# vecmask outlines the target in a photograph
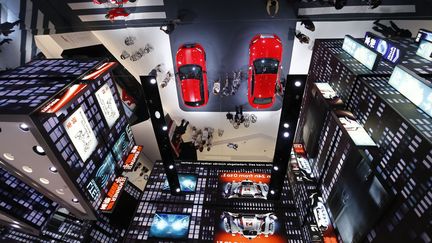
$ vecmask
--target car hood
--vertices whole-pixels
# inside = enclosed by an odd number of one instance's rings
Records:
[[[202,100],[202,98],[200,92],[200,80],[196,79],[185,79],[181,81],[181,85],[182,93],[184,101],[189,102],[197,102]]]
[[[251,43],[249,51],[250,51],[250,55],[253,59],[254,60],[261,58],[272,58],[276,59],[280,61],[282,58],[282,50],[283,52],[282,44],[275,38],[270,38],[266,39],[259,39],[254,42]]]
[[[254,97],[261,98],[266,98],[273,97],[275,93],[275,88],[277,76],[277,74],[257,74],[259,75],[255,75]]]

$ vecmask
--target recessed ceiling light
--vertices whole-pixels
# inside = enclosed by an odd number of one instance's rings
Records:
[[[173,169],[175,167],[173,165],[169,165],[169,169]]]
[[[55,189],[56,193],[60,194],[61,195],[65,194],[64,189],[56,189],[56,191]]]
[[[31,167],[27,166],[22,166],[22,168],[25,172],[30,173],[34,172],[33,171]]]
[[[19,126],[20,129],[25,132],[29,131],[29,126],[25,123],[21,123]]]
[[[180,188],[176,188],[176,192],[179,193],[181,191]]]
[[[37,145],[38,146],[33,146],[33,151],[38,154],[41,155],[46,155],[45,151],[44,150],[41,146]]]
[[[270,190],[270,192],[271,194],[275,194],[275,191],[274,190]]]
[[[49,184],[50,183],[48,179],[44,178],[39,178],[40,182],[44,184]]]
[[[152,84],[156,84],[156,80],[157,79],[153,78],[151,79],[150,80],[151,85]]]
[[[12,227],[17,228],[22,228],[20,226],[15,224],[11,224]]]
[[[10,153],[4,153],[3,156],[4,157],[8,160],[13,161],[15,159],[13,155]]]
[[[158,120],[161,116],[161,115],[159,111],[157,111],[155,112],[155,116]]]
[[[76,198],[74,198],[73,197],[72,202],[77,203],[80,201]]]
[[[289,135],[289,133],[288,132],[284,132],[283,135],[286,139]]]
[[[59,171],[55,168],[57,167],[51,166],[49,167],[49,171],[53,173],[57,173]]]
[[[297,81],[293,84],[297,87],[300,87],[302,83],[299,81]]]
[[[273,169],[276,171],[278,171],[279,167],[278,169],[278,166],[274,166]]]
[[[288,128],[289,126],[289,124],[287,123],[285,123],[283,124],[284,128]]]
[[[167,126],[163,126],[162,129],[164,131],[166,131],[168,129]]]

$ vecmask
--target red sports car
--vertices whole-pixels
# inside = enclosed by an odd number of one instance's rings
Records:
[[[178,50],[176,54],[176,69],[181,90],[182,97],[185,105],[191,107],[197,107],[206,105],[208,102],[208,90],[206,66],[206,55],[203,47],[197,43],[191,44],[183,44]]]
[[[282,55],[283,48],[282,47],[282,43],[279,37],[273,34],[258,34],[251,40],[249,48],[248,91],[248,99],[251,106],[255,108],[270,108],[273,104],[275,99],[276,85],[280,85],[280,81],[279,74],[281,69]]]

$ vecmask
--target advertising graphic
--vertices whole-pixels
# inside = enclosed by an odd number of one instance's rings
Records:
[[[87,187],[88,191],[94,200],[96,200],[99,196],[101,191],[106,188],[107,185],[111,178],[113,177],[115,168],[115,164],[113,156],[109,153],[97,171],[94,177],[90,182]]]
[[[98,67],[92,72],[88,74],[84,77],[81,79],[86,80],[94,80],[96,79],[102,74],[109,70],[110,68],[115,66],[116,64],[116,62],[107,62]]]
[[[397,90],[404,96],[414,104],[430,116],[432,117],[432,86],[427,85],[428,81],[413,73],[407,69],[398,65],[394,69],[389,81],[389,84]]]
[[[143,148],[143,146],[139,145],[137,145],[132,148],[132,149],[124,162],[123,167],[124,170],[132,170],[132,169],[138,160],[140,154]]]
[[[98,143],[95,135],[82,108],[80,107],[62,123],[69,137],[74,145],[76,150],[84,162],[89,158],[92,153],[96,148]]]
[[[368,46],[382,54],[382,57],[387,60],[395,64],[396,63],[400,60],[401,55],[401,51],[395,44],[388,40],[386,40],[378,36],[377,36],[370,32],[366,32],[364,43]]]
[[[183,239],[187,238],[188,234],[190,219],[190,215],[186,214],[157,213],[155,213],[151,226],[149,234],[149,237],[155,238],[170,239]]]
[[[104,84],[95,94],[98,102],[101,108],[103,114],[107,123],[110,128],[113,126],[120,115],[112,93],[108,85],[109,84]]]
[[[225,242],[234,243],[278,243],[287,242],[282,221],[279,218],[274,212],[261,213],[245,212],[236,213],[227,211],[221,212],[220,222],[217,224],[215,237],[214,239],[216,243],[227,243]]]
[[[122,177],[117,177],[107,193],[107,194],[100,207],[100,210],[106,212],[110,212],[112,211],[121,191],[122,191],[123,188],[128,178],[120,176]]]
[[[197,179],[197,175],[191,174],[178,174],[179,181],[180,185],[181,192],[195,192],[196,190]],[[167,179],[165,179],[162,191],[169,191],[170,189],[169,184]]]
[[[55,113],[61,109],[67,104],[71,101],[72,101],[75,96],[82,90],[88,86],[85,84],[75,84],[70,87],[62,94],[52,100],[45,106],[41,109],[41,112],[46,113]]]
[[[122,160],[124,156],[128,153],[129,145],[130,142],[127,135],[126,136],[126,132],[123,132],[120,136],[119,138],[114,145],[113,150],[113,151],[116,161],[118,161]]]
[[[432,61],[432,43],[431,41],[423,40],[420,43],[420,44],[416,53],[416,55],[420,56],[430,61]]]
[[[415,40],[417,43],[421,41],[421,40],[425,40],[432,41],[432,31],[427,30],[423,29],[420,29],[416,37],[416,40]]]
[[[219,179],[220,187],[222,190],[222,194],[223,198],[227,199],[238,198],[261,199],[266,199],[269,190],[268,183],[269,185],[271,174],[249,173],[245,173],[227,172],[219,174]]]
[[[342,49],[345,51],[354,58],[371,70],[374,70],[378,64],[380,60],[381,56],[379,53],[372,50],[367,47],[362,43],[359,42],[352,37],[348,35],[346,35],[343,44]]]

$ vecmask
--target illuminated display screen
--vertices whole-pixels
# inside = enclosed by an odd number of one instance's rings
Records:
[[[430,82],[422,78],[403,67],[397,66],[394,70],[390,78],[389,84],[397,90],[414,104],[430,116],[432,117],[432,90]]]
[[[233,199],[240,198],[255,199],[266,200],[269,190],[270,174],[258,173],[229,172],[228,172],[223,173],[219,174],[219,187],[221,190],[221,197],[224,199]]]
[[[95,201],[100,195],[102,190],[106,188],[107,185],[115,171],[115,166],[114,157],[109,153],[97,171],[94,177],[87,186],[87,189],[90,194]]]
[[[119,138],[114,145],[113,150],[116,161],[118,161],[122,160],[125,155],[127,154],[130,142],[126,133],[127,132],[123,132],[120,136]]]
[[[432,31],[427,30],[423,29],[420,29],[418,33],[415,41],[418,43],[419,42],[422,40],[425,40],[432,41]]]
[[[100,211],[101,210],[105,212],[109,212],[112,211],[120,193],[122,190],[128,178],[124,177],[117,177],[107,193],[107,194],[100,207]]]
[[[46,106],[41,109],[41,112],[46,113],[55,113],[63,108],[67,104],[71,101],[72,101],[75,96],[82,90],[88,86],[85,84],[76,84],[74,85],[73,85],[64,92],[63,94],[56,98],[50,101]]]
[[[100,106],[103,114],[107,123],[110,128],[113,126],[120,115],[112,93],[108,85],[109,84],[104,84],[95,94],[95,95]]]
[[[180,185],[181,192],[194,192],[196,191],[197,177],[196,175],[192,174],[178,174],[179,181]],[[167,179],[165,179],[163,187],[164,192],[165,191],[169,191],[170,189],[169,184]]]
[[[154,216],[149,233],[149,237],[158,238],[181,239],[187,238],[188,234],[190,219],[190,215],[186,214],[180,214],[160,213],[156,213]]]
[[[143,148],[143,146],[137,145],[133,147],[128,156],[124,162],[123,167],[124,170],[131,170],[134,166],[138,160],[140,154]]]
[[[86,116],[81,106],[62,123],[70,139],[74,145],[78,153],[83,161],[85,162],[90,156],[96,148],[98,143],[94,133]]]
[[[345,51],[354,58],[371,70],[374,70],[378,64],[379,60],[380,60],[381,56],[379,53],[372,50],[367,47],[362,43],[359,42],[352,37],[348,35],[346,35],[343,44],[342,49]]]
[[[385,40],[369,32],[366,32],[364,43],[368,46],[382,54],[382,57],[387,60],[393,63],[397,63],[400,60],[401,56],[401,51],[397,46],[396,48],[395,44],[387,40]]]
[[[432,61],[432,42],[425,40],[421,40],[420,44],[416,53],[417,55],[422,57],[430,61]]]

